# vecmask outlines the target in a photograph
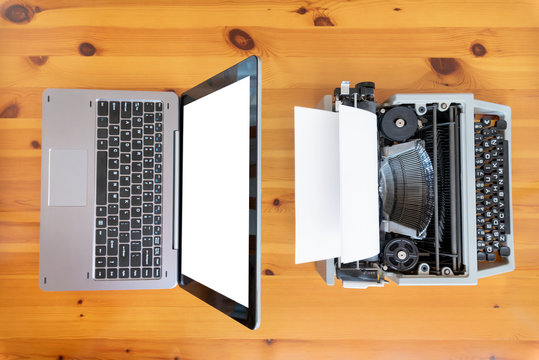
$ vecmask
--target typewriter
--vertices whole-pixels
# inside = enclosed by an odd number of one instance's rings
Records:
[[[337,113],[345,106],[361,109],[376,115],[378,151],[379,252],[376,256],[351,262],[342,262],[340,257],[316,261],[317,270],[328,285],[335,285],[335,279],[341,280],[345,288],[366,288],[372,286],[382,286],[390,280],[400,285],[475,285],[479,278],[512,271],[514,267],[514,248],[512,230],[510,124],[511,114],[508,106],[475,100],[473,94],[398,94],[377,105],[375,101],[373,82],[362,82],[353,87],[347,82],[342,82],[341,86],[335,89],[334,94],[325,96],[319,108]]]

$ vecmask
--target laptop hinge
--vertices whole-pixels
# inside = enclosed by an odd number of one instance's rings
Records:
[[[174,185],[173,192],[173,250],[179,250],[179,242],[180,230],[179,232],[180,220],[180,151],[181,147],[180,140],[180,130],[175,130],[173,134],[174,154],[174,158],[173,165],[174,169],[173,184]]]

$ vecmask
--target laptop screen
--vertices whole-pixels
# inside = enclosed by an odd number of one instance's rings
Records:
[[[180,228],[179,246],[180,252],[178,281],[181,287],[251,329],[257,328],[260,321],[260,198],[261,186],[260,171],[261,159],[260,94],[261,90],[260,61],[256,56],[251,56],[182,94],[180,110],[180,142],[181,155],[179,161],[181,185],[177,191],[182,203],[176,222]]]
[[[249,308],[249,164],[249,104],[250,78],[246,77],[184,106],[183,121],[183,132],[182,237],[181,258],[183,274]]]

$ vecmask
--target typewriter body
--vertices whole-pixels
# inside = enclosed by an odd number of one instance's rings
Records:
[[[325,96],[318,108],[336,112],[344,105],[375,113],[378,130],[378,172],[380,252],[377,256],[343,264],[340,257],[317,261],[316,268],[328,285],[333,285],[336,279],[342,280],[343,286],[350,288],[364,288],[372,286],[382,286],[390,280],[400,285],[475,285],[479,278],[512,271],[514,267],[514,259],[511,192],[510,108],[502,105],[475,100],[473,94],[397,94],[378,105],[374,100],[374,83],[364,82],[350,88],[349,82],[343,82],[333,95]]]

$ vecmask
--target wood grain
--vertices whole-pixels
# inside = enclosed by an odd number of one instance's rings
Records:
[[[206,0],[192,2],[127,0],[123,1],[7,0],[0,1],[0,358],[63,359],[216,359],[325,359],[329,358],[432,359],[538,359],[539,355],[539,245],[536,236],[539,217],[539,121],[539,3],[535,1],[478,1],[452,0],[435,2],[409,1],[228,1]],[[251,333],[182,290],[82,292],[43,292],[38,288],[41,133],[41,93],[49,87],[150,90],[182,92],[252,53],[261,57],[263,63],[262,327]],[[364,291],[325,286],[311,264],[294,265],[294,105],[313,106],[343,80],[376,82],[379,102],[396,93],[425,92],[473,92],[478,99],[506,104],[512,107],[512,170],[516,271],[480,281],[476,287],[399,287],[393,284]]]

